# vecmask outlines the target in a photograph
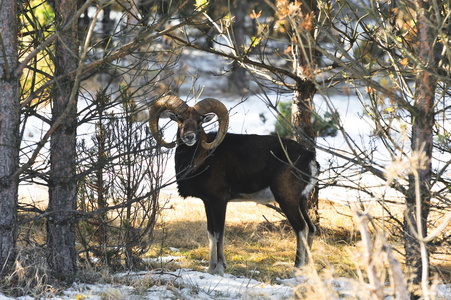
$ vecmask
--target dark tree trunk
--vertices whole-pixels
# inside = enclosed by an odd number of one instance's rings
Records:
[[[415,178],[412,174],[409,179],[409,193],[407,197],[407,213],[404,221],[406,264],[413,274],[413,283],[418,283],[421,281],[422,267],[420,244],[414,236],[412,229],[419,233],[424,237],[427,232],[427,221],[430,203],[431,163],[433,144],[434,106],[437,81],[436,76],[425,69],[433,70],[437,68],[436,43],[437,31],[435,15],[432,4],[426,1],[417,1],[418,8],[417,13],[418,55],[419,59],[425,67],[419,67],[416,78],[415,84],[414,107],[415,111],[412,114],[412,136],[411,145],[412,151],[417,151],[423,149],[427,157],[427,161],[425,165],[417,170],[420,185],[421,225],[421,229],[416,225],[413,228],[407,223],[418,224],[417,216],[415,214],[417,207],[415,191]],[[426,258],[429,259],[428,253]]]
[[[18,26],[16,1],[10,0],[4,0],[0,6],[0,39],[1,43],[0,66],[0,274],[5,274],[10,271],[14,265],[16,254],[15,250],[16,244],[16,229],[18,186],[18,176],[13,175],[18,168],[20,140],[19,136],[20,114],[19,89],[19,77],[15,73],[18,63],[17,32],[17,24]]]
[[[74,210],[76,209],[77,189],[77,183],[75,179],[77,110],[76,105],[76,98],[70,104],[70,97],[74,84],[73,79],[65,78],[53,86],[52,97],[52,121],[55,122],[68,113],[61,125],[57,127],[51,137],[50,154],[51,171],[49,181],[49,205],[48,209],[51,214],[48,218],[47,229],[48,262],[54,276],[63,280],[70,280],[76,273],[75,227]],[[68,71],[76,69],[78,61],[77,24],[73,23],[72,29],[62,33],[55,46],[55,76],[65,75]],[[64,24],[73,14],[76,9],[76,0],[63,0],[55,2],[55,18],[58,25]]]
[[[315,142],[316,134],[311,119],[313,108],[313,98],[316,92],[316,88],[314,82],[315,78],[312,73],[316,65],[316,54],[314,48],[308,46],[315,42],[312,40],[314,27],[313,20],[314,16],[313,12],[318,10],[316,0],[301,1],[302,19],[297,21],[299,28],[293,29],[294,33],[294,40],[292,48],[292,52],[294,57],[293,69],[298,77],[294,92],[291,113],[291,121],[295,131],[297,141],[304,145],[311,151],[315,151]],[[312,219],[315,223],[319,224],[318,203],[318,188],[316,187],[310,196],[308,202],[308,209]],[[300,35],[295,33],[300,31]]]
[[[315,151],[315,138],[316,136],[311,119],[313,108],[313,98],[316,92],[316,88],[312,82],[308,80],[303,80],[299,79],[294,92],[292,106],[292,123],[294,127],[296,133],[296,139],[307,148],[312,151]]]

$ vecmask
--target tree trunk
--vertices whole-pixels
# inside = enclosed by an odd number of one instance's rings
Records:
[[[313,109],[313,98],[316,92],[316,88],[314,82],[315,78],[312,72],[316,66],[316,56],[314,48],[310,46],[314,41],[312,39],[315,26],[313,25],[314,14],[318,9],[316,0],[309,1],[302,1],[301,7],[302,15],[300,19],[296,22],[297,28],[293,28],[293,42],[292,51],[294,58],[293,67],[294,71],[298,77],[294,92],[291,113],[291,121],[296,134],[295,134],[297,141],[311,151],[315,151],[315,142],[316,134],[311,121],[311,117]],[[316,187],[309,197],[307,206],[312,219],[315,223],[319,224],[318,203],[318,187]]]
[[[315,138],[316,136],[311,119],[313,107],[313,98],[316,92],[316,88],[312,82],[308,80],[303,80],[299,79],[296,85],[294,93],[292,106],[291,110],[292,116],[292,124],[296,133],[296,137],[297,141],[303,145],[311,151],[315,151]]]
[[[18,64],[17,33],[17,25],[18,25],[16,1],[6,0],[0,6],[0,45],[1,49],[0,68],[0,274],[5,274],[11,270],[15,261],[17,205],[18,189],[18,176],[13,176],[19,165],[19,154],[20,140],[19,136],[20,114],[19,87],[19,77],[15,73]]]
[[[48,218],[47,229],[48,262],[54,276],[62,280],[70,280],[75,275],[76,269],[75,230],[75,220],[73,212],[76,208],[77,190],[77,183],[75,179],[77,114],[76,99],[69,108],[70,97],[74,84],[73,79],[65,78],[53,86],[52,95],[52,122],[58,120],[67,110],[69,113],[61,125],[57,127],[51,137],[50,150],[50,157],[51,169],[49,181],[49,205],[48,209],[51,214]],[[55,76],[65,75],[67,71],[76,69],[78,61],[77,26],[76,21],[70,30],[62,33],[55,46]],[[58,25],[64,24],[73,14],[76,9],[76,0],[63,0],[55,2],[55,18]]]
[[[419,67],[415,82],[414,108],[415,110],[412,114],[412,134],[411,147],[412,151],[417,151],[423,148],[427,158],[427,162],[424,166],[417,169],[420,186],[421,223],[415,214],[417,207],[415,192],[415,179],[413,175],[409,178],[409,193],[407,196],[407,211],[404,221],[406,264],[414,276],[412,281],[416,284],[420,282],[423,270],[420,247],[419,241],[414,237],[413,230],[417,231],[422,237],[426,236],[427,230],[427,220],[429,211],[430,199],[431,167],[431,163],[433,144],[434,107],[437,79],[435,75],[430,73],[426,69],[433,70],[437,68],[436,44],[437,30],[435,15],[433,9],[433,5],[426,1],[418,0],[417,5],[418,57],[424,67]],[[413,229],[409,224],[409,220],[414,227]],[[427,260],[429,260],[429,255],[427,252]]]

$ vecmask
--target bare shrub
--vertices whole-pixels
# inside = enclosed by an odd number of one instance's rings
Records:
[[[156,155],[158,147],[150,135],[146,124],[137,120],[139,108],[124,88],[123,93],[124,101],[119,113],[108,112],[103,109],[108,105],[109,98],[102,93],[98,93],[96,104],[99,117],[96,126],[96,133],[92,138],[90,142],[84,141],[79,145],[79,153],[84,163],[80,167],[80,174],[85,174],[79,185],[78,205],[83,214],[78,226],[78,237],[81,246],[79,250],[88,264],[93,265],[124,266],[128,269],[139,267],[140,263],[139,257],[147,252],[148,248],[153,242],[153,231],[161,208],[158,200],[159,190],[162,184],[162,172],[164,168],[166,159],[165,155]]]

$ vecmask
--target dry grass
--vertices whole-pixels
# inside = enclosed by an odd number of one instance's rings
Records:
[[[52,278],[46,262],[44,249],[41,247],[30,247],[19,249],[16,262],[15,263],[15,270],[7,276],[2,277],[1,287],[0,291],[5,292],[11,296],[31,295],[37,298],[45,297],[47,295],[55,294],[59,283]]]
[[[239,276],[243,276],[268,282],[272,282],[277,278],[284,278],[292,276],[295,250],[295,238],[290,227],[282,216],[268,207],[249,202],[247,203],[229,203],[227,211],[225,241],[225,254],[228,265],[227,272]],[[365,270],[360,258],[360,233],[354,223],[352,209],[346,206],[331,203],[327,201],[320,201],[321,228],[313,245],[313,256],[316,270],[323,276],[330,277],[343,277],[360,280],[365,277]],[[205,271],[207,267],[209,254],[204,207],[200,199],[190,199],[184,200],[176,198],[170,200],[170,209],[166,210],[160,221],[158,230],[159,238],[164,241],[163,246],[156,244],[150,256],[167,255],[182,256],[177,264],[170,263],[163,266],[169,269],[183,267]],[[443,254],[431,256],[432,267],[439,268],[446,275],[451,271],[451,254],[444,249]],[[387,234],[397,253],[397,258],[402,261],[402,244],[393,237]],[[383,210],[376,206],[369,211],[378,219],[384,215]],[[445,280],[449,283],[449,276],[442,276]],[[390,228],[390,224],[384,223],[385,228]],[[380,221],[375,225],[381,227]]]
[[[229,203],[227,211],[225,241],[225,254],[228,265],[226,272],[266,281],[271,281],[275,278],[285,278],[292,275],[295,249],[295,238],[290,227],[282,216],[268,207],[249,202],[251,203]],[[164,254],[177,255],[182,255],[182,266],[198,270],[206,270],[208,263],[208,239],[206,229],[206,220],[203,203],[197,199],[190,199],[186,200],[174,199],[171,203],[171,208],[164,213],[163,220],[166,231]],[[327,246],[318,238],[314,244],[314,249],[321,249]],[[320,257],[314,254],[322,269],[326,264],[321,261],[329,261],[328,257]],[[345,238],[341,246],[341,252],[350,243],[343,235],[345,230],[339,239]],[[178,248],[181,252],[171,251],[169,247]],[[346,227],[352,226],[352,220]],[[341,266],[337,269],[348,269]],[[322,254],[329,251],[321,251]],[[332,253],[337,253],[337,251],[330,251]]]

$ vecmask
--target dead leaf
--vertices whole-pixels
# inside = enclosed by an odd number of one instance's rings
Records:
[[[254,9],[250,15],[250,18],[253,19],[257,19],[261,16],[262,10],[260,10],[257,14]]]

